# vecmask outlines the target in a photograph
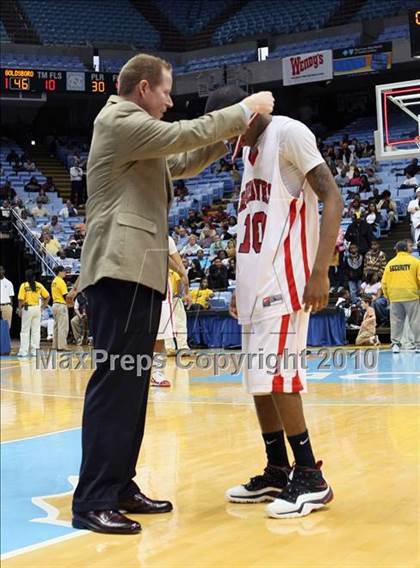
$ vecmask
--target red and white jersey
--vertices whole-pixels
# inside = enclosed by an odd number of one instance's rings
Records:
[[[324,161],[316,146],[315,137],[305,125],[293,119],[282,116],[275,116],[262,134],[253,148],[246,147],[243,154],[244,170],[238,208],[237,258],[237,285],[236,292],[238,316],[242,325],[292,313],[301,309],[304,289],[313,265],[319,241],[319,226],[318,199],[305,178],[306,173]]]

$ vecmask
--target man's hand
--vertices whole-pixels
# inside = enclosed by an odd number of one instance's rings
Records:
[[[313,271],[305,288],[303,298],[304,310],[314,313],[324,309],[328,303],[329,291],[330,283],[326,272],[321,273]]]
[[[238,316],[236,304],[236,292],[234,291],[231,298],[229,309],[229,313],[234,319],[238,319]]]
[[[245,98],[242,102],[254,113],[265,114],[270,114],[273,112],[274,102],[273,94],[269,91],[262,91]]]

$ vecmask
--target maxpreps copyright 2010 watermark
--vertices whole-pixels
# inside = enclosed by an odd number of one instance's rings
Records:
[[[234,375],[239,374],[244,368],[256,370],[263,370],[270,374],[274,375],[278,373],[279,369],[290,370],[308,369],[308,358],[313,359],[312,370],[325,371],[344,370],[349,364],[353,370],[376,370],[378,362],[378,348],[372,348],[351,350],[340,348],[311,349],[310,354],[306,349],[298,353],[290,353],[286,348],[282,355],[271,353],[265,353],[262,349],[257,353],[249,353],[235,352],[229,353],[203,352],[186,349],[179,350],[173,359],[176,367],[183,370],[187,370],[195,367],[203,370],[212,371],[214,376],[227,371]],[[88,351],[79,351],[59,352],[55,350],[38,350],[36,357],[36,368],[40,370],[95,370],[97,366],[106,364],[110,371],[122,371],[131,372],[135,370],[138,376],[152,368],[165,369],[167,362],[167,356],[163,353],[155,353],[152,357],[148,355],[110,354],[106,350],[92,349]]]

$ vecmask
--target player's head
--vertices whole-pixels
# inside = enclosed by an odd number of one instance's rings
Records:
[[[129,60],[122,68],[119,74],[118,81],[118,94],[123,97],[133,101],[149,113],[153,118],[161,119],[166,111],[173,106],[173,103],[170,94],[172,87],[172,67],[168,62],[158,57],[146,54],[138,54]]]
[[[240,102],[248,96],[247,92],[241,88],[236,86],[224,86],[212,92],[209,96],[206,103],[205,112],[207,113],[222,109]],[[251,145],[255,139],[255,133],[259,127],[260,116],[249,122],[248,128],[242,136],[242,145],[247,146]],[[237,139],[231,139],[230,142],[235,145]]]

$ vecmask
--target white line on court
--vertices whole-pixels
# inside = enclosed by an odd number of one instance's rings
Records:
[[[3,561],[19,555],[23,554],[55,544],[77,537],[89,535],[91,531],[85,531],[81,530],[62,536],[51,539],[32,545],[20,548],[7,553],[2,554],[0,558]]]

